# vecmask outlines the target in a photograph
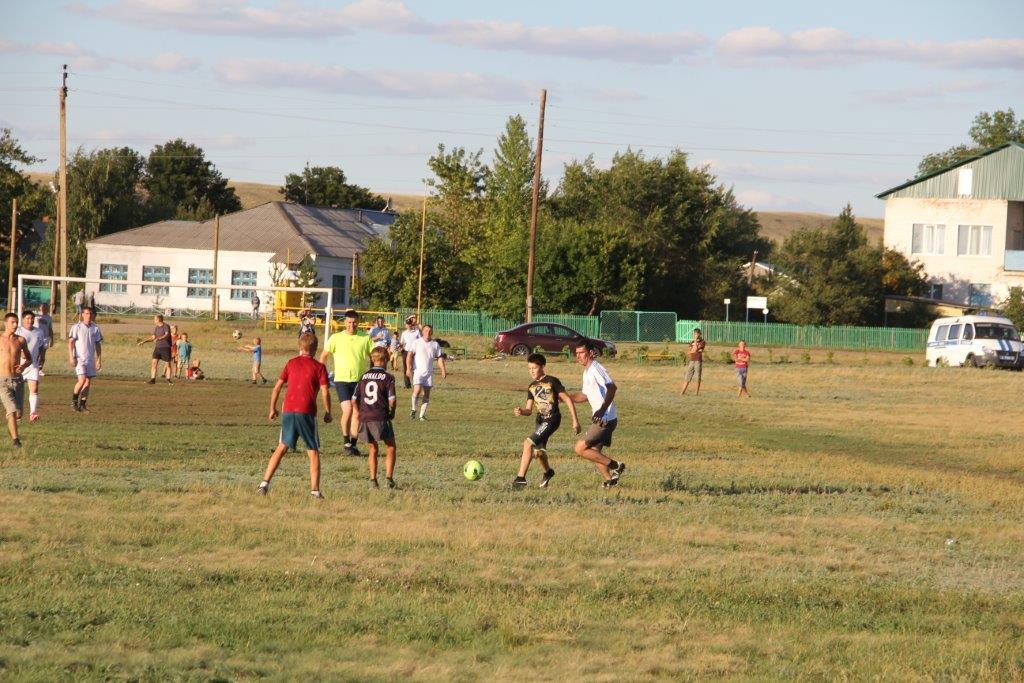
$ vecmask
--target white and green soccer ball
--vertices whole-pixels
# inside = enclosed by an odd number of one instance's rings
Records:
[[[238,329],[234,329],[232,333],[232,338],[237,341],[242,339],[242,332]]]
[[[482,478],[485,472],[484,466],[478,460],[471,460],[466,462],[463,468],[463,473],[466,478],[471,481],[476,481]]]

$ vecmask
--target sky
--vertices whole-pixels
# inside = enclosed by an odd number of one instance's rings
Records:
[[[62,64],[68,63],[68,149],[130,146],[145,154],[156,144],[180,137],[200,146],[224,176],[240,181],[281,184],[285,175],[309,165],[342,167],[350,181],[383,193],[422,193],[428,158],[440,144],[492,151],[509,115],[521,114],[535,136],[541,88],[548,91],[542,172],[555,186],[566,163],[589,155],[606,168],[616,152],[631,148],[655,158],[680,148],[694,165],[706,165],[748,208],[837,214],[848,201],[862,217],[882,216],[884,206],[874,195],[913,176],[921,156],[964,142],[975,114],[1011,107],[1024,112],[1024,5],[1020,0],[807,2],[636,0],[629,2],[346,0],[99,0],[4,2],[5,21],[0,26],[0,120],[30,153],[45,160],[27,170],[52,171],[59,157],[57,92]]]

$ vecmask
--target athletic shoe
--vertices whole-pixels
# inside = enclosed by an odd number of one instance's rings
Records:
[[[418,417],[419,421],[426,422],[427,420],[427,419],[424,414],[423,416]]]
[[[393,478],[387,476],[386,480],[386,484],[388,489],[395,489],[397,485],[396,484]]]
[[[415,410],[411,410],[410,413],[410,419],[414,421],[416,420],[416,412]]]
[[[12,440],[12,447],[15,449],[19,449],[23,446],[19,438],[16,438]]]
[[[324,498],[323,494],[318,490],[316,491],[311,491],[310,496],[315,499],[323,500]]]
[[[370,481],[373,489],[380,489],[379,484],[377,479],[372,479]]]
[[[626,469],[626,465],[623,461],[619,461],[617,467],[611,470],[611,478],[617,482]]]
[[[269,487],[269,483],[263,482],[258,486],[257,493],[260,495],[267,495]]]
[[[36,412],[32,413],[31,413],[29,418],[31,422],[35,422],[39,420],[39,414]]]
[[[519,489],[527,487],[527,481],[525,477],[521,476],[516,476],[511,485],[512,489]]]
[[[343,454],[349,456],[355,456],[359,455],[358,451],[350,444],[343,447]]]
[[[172,380],[170,379],[166,379],[166,383],[169,384],[173,384]]]
[[[543,477],[539,484],[539,488],[546,488],[551,480],[555,475],[555,471],[552,469],[544,473]]]
[[[262,378],[262,384],[266,384],[267,383],[267,379],[266,378]]]
[[[250,382],[254,385],[258,384],[257,383],[257,381],[255,380],[253,380]]]
[[[602,485],[603,488],[608,489],[612,488],[618,485],[619,481],[617,478],[615,478],[604,481]]]
[[[154,385],[156,382],[155,378],[152,378],[148,380],[148,382],[149,384]]]

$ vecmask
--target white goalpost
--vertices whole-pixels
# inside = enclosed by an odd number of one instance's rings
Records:
[[[26,283],[44,283],[51,286],[59,283],[78,284],[95,295],[98,307],[115,309],[122,314],[163,313],[177,311],[190,314],[209,312],[211,319],[219,319],[221,315],[232,314],[244,317],[247,313],[251,316],[250,298],[253,292],[261,298],[259,320],[268,320],[267,313],[275,314],[275,322],[281,309],[293,310],[302,307],[323,313],[325,325],[329,326],[333,318],[333,289],[325,287],[239,285],[204,283],[188,283],[58,276],[37,274],[19,274],[17,278],[16,307],[19,320],[26,306]],[[63,312],[51,302],[52,314],[55,319],[60,315],[61,335],[67,333]],[[304,306],[288,305],[289,293],[297,294]],[[221,292],[227,292],[227,308],[220,301]],[[278,292],[286,293],[284,304],[278,301]],[[323,296],[325,304],[318,305],[316,300]],[[231,296],[238,291],[242,296]]]

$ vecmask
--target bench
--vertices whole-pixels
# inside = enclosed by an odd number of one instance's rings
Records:
[[[670,362],[674,365],[678,364],[680,359],[677,354],[662,352],[654,352],[642,351],[638,353],[637,358],[638,365],[642,365],[646,362]]]

